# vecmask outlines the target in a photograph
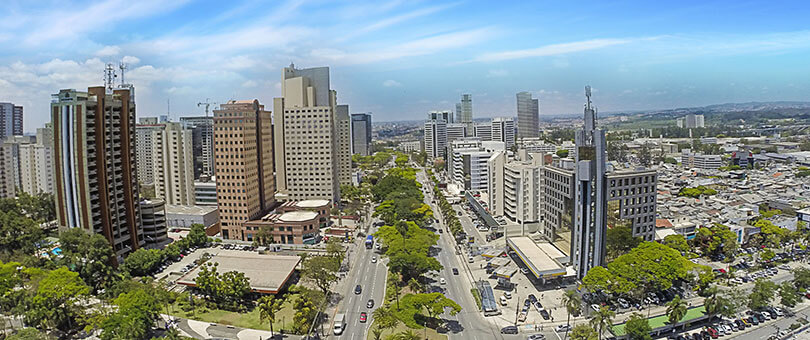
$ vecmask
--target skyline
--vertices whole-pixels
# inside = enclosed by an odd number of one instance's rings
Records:
[[[44,2],[33,5],[14,0],[0,6],[0,43],[11,47],[0,52],[0,100],[25,106],[24,131],[32,132],[49,120],[50,95],[64,88],[80,89],[102,84],[103,63],[123,61],[130,65],[125,79],[135,85],[139,117],[166,114],[168,99],[173,117],[205,114],[196,104],[208,98],[221,104],[229,99],[256,99],[267,104],[280,95],[280,70],[292,62],[298,67],[329,66],[339,104],[348,104],[352,113],[373,112],[375,122],[422,119],[429,110],[453,110],[462,93],[472,93],[474,118],[516,116],[515,93],[528,90],[540,101],[540,116],[578,113],[582,110],[581,87],[590,84],[603,112],[662,109],[750,101],[805,101],[810,90],[810,67],[805,59],[810,46],[810,31],[804,21],[810,7],[799,2],[743,3],[726,1],[659,4],[631,1],[609,4],[594,2],[570,4],[459,2],[419,2],[389,1],[381,4],[292,0],[267,7],[259,1],[216,2],[183,0],[174,2],[109,0],[98,2]]]

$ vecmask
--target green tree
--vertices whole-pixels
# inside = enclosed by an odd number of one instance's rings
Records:
[[[37,245],[41,243],[45,236],[43,231],[35,221],[19,212],[13,199],[0,199],[7,205],[15,207],[8,210],[0,209],[0,260],[9,260],[13,254],[20,254],[29,255],[35,253],[38,249]]]
[[[567,315],[567,320],[566,324],[570,324],[570,319],[572,315],[576,317],[581,313],[582,301],[580,295],[574,290],[566,290],[563,295],[561,299],[561,304],[565,307]],[[568,334],[568,330],[567,328],[565,335],[563,339],[567,338]]]
[[[140,248],[126,257],[124,262],[123,269],[129,273],[133,277],[149,275],[158,264],[159,265],[162,259],[161,251],[154,249],[148,250],[144,248]]]
[[[393,330],[399,325],[400,321],[396,316],[389,305],[385,305],[378,308],[373,311],[372,314],[374,321],[379,329],[384,330]]]
[[[646,144],[642,144],[639,150],[639,154],[638,155],[640,164],[646,167],[649,167],[652,163],[652,155],[650,149]]]
[[[192,247],[200,247],[204,245],[208,242],[208,237],[205,231],[205,226],[202,224],[192,224],[189,232],[186,238],[188,241],[188,245]]]
[[[560,149],[555,153],[561,158],[567,158],[569,155],[569,151],[565,149]]]
[[[198,275],[195,279],[195,285],[209,299],[221,307],[232,309],[240,307],[240,303],[250,291],[250,283],[248,278],[242,272],[231,271],[220,274],[217,270],[218,263],[208,262],[201,266]]]
[[[676,324],[686,315],[687,311],[687,305],[678,294],[667,304],[666,316],[667,315],[670,324]]]
[[[719,315],[731,318],[737,313],[737,305],[734,300],[725,294],[720,293],[716,286],[713,286],[707,289],[707,297],[704,302],[706,313],[710,315]]]
[[[48,222],[56,219],[55,202],[53,194],[43,192],[33,195],[31,195],[25,192],[20,192],[17,197],[18,203],[22,210],[32,219],[39,222]]]
[[[597,340],[599,337],[596,331],[592,327],[587,324],[580,324],[576,326],[571,330],[571,340]]]
[[[627,321],[625,325],[625,331],[628,335],[630,340],[650,340],[653,338],[649,335],[652,331],[647,318],[638,313],[633,313]]]
[[[801,267],[793,269],[794,278],[793,282],[795,286],[800,289],[806,289],[810,287],[810,269]]]
[[[112,302],[118,308],[112,315],[102,322],[102,327],[103,331],[101,335],[101,340],[126,339],[148,339],[148,335],[159,315],[161,305],[157,297],[151,291],[143,289],[138,289],[122,294]]]
[[[90,293],[90,288],[83,282],[78,273],[73,272],[64,267],[61,267],[46,273],[36,286],[35,293],[31,301],[30,306],[25,315],[27,322],[40,328],[67,331],[77,329],[80,325],[76,322],[84,313],[84,304]]]
[[[597,330],[597,333],[600,339],[603,334],[608,327],[612,326],[615,313],[606,306],[603,306],[593,314],[589,324],[592,328]]]
[[[277,299],[272,296],[264,296],[258,300],[259,317],[261,322],[269,322],[271,334],[271,338],[274,337],[273,323],[275,322],[277,313],[282,309],[283,301],[282,299]]]
[[[302,279],[313,283],[317,287],[326,295],[328,296],[329,290],[338,279],[337,275],[340,265],[339,261],[337,258],[329,256],[313,256],[306,259],[307,261],[302,272]]]
[[[632,249],[636,247],[643,241],[641,237],[633,236],[632,227],[628,225],[621,225],[619,226],[614,226],[607,230],[606,239],[606,246],[608,258],[612,259],[630,251]]]
[[[748,307],[753,310],[758,310],[769,305],[774,296],[777,289],[777,284],[762,278],[756,280],[753,288],[748,297]]]
[[[678,251],[683,253],[689,251],[689,247],[686,238],[682,235],[668,235],[663,239],[663,244],[668,246]]]
[[[34,328],[24,328],[17,331],[18,332],[5,338],[7,340],[56,340],[56,338],[38,330]]]
[[[112,283],[114,279],[114,268],[112,264],[115,258],[112,248],[106,238],[99,234],[86,232],[80,228],[73,228],[63,232],[59,236],[62,256],[56,263],[63,265],[78,273],[83,281],[87,283],[95,292],[101,289]]]
[[[420,340],[421,338],[420,336],[416,334],[413,330],[406,330],[399,333],[395,334],[388,338],[390,340]]]
[[[324,297],[320,291],[309,289],[299,285],[297,285],[290,288],[292,292],[298,293],[298,295],[293,302],[293,308],[295,312],[293,317],[294,325],[294,329],[297,334],[305,334],[309,329],[319,313]]]
[[[591,268],[583,279],[583,284],[589,291],[593,292],[601,290],[609,290],[612,277],[611,273],[604,267],[597,266],[592,268]]]
[[[779,287],[780,304],[788,308],[795,307],[797,303],[801,301],[801,297],[798,293],[798,291],[792,282],[786,281],[780,284]]]

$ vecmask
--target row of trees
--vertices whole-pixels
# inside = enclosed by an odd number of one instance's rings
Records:
[[[187,236],[182,239],[172,243],[161,250],[140,248],[126,257],[121,269],[134,277],[143,276],[148,275],[153,272],[166,260],[178,258],[181,253],[193,247],[201,247],[210,241],[209,237],[206,235],[204,225],[200,224],[193,224]]]
[[[464,232],[460,221],[451,205],[444,196],[438,186],[439,183],[437,179],[428,168],[427,174],[432,182],[434,183],[433,190],[433,196],[438,202],[439,208],[445,224],[450,231],[452,235],[456,236]]]

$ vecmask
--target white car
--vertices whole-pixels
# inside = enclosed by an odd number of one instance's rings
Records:
[[[372,264],[373,263],[376,263],[377,261],[376,255],[375,257],[374,255],[371,259]]]
[[[562,325],[558,325],[555,329],[556,332],[563,332],[570,331],[571,328],[570,325],[566,324]]]
[[[444,278],[440,278],[440,284],[444,285],[445,283],[446,285],[446,280]]]

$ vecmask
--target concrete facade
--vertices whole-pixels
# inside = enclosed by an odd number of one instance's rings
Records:
[[[151,131],[153,172],[156,197],[164,200],[165,204],[180,205],[195,205],[193,146],[192,131],[182,128],[180,123],[170,123],[163,124],[163,129]]]
[[[447,140],[447,122],[441,119],[437,119],[435,120],[429,120],[425,122],[424,131],[424,147],[427,154],[428,158],[432,159],[441,158],[446,158]]]
[[[517,131],[518,129],[517,137],[518,139],[539,137],[539,103],[538,99],[533,99],[531,92],[520,92],[516,94],[517,104],[517,118],[518,122]]]
[[[494,141],[505,142],[507,150],[511,149],[515,144],[515,123],[513,118],[503,117],[493,118],[491,122],[491,140]]]
[[[214,148],[213,117],[203,116],[194,116],[192,117],[180,117],[180,121],[183,127],[192,131],[194,167],[194,178],[208,177],[216,175],[215,167]]]

